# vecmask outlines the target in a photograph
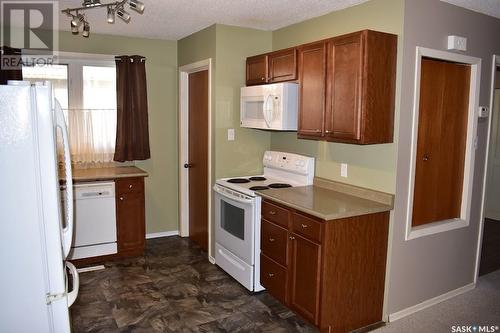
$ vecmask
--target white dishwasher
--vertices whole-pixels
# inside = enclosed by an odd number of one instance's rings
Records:
[[[74,225],[74,240],[72,249],[69,255],[69,259],[78,259],[113,254],[117,253],[116,211],[115,206],[115,182],[95,182],[78,184],[74,185],[74,214],[75,218]]]

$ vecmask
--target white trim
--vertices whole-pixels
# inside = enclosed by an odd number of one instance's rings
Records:
[[[470,222],[472,191],[474,165],[476,133],[477,129],[477,112],[479,104],[479,92],[481,68],[481,59],[476,57],[472,57],[454,53],[420,47],[416,47],[416,62],[413,111],[412,134],[408,200],[407,202],[406,229],[405,240],[413,239],[424,236],[460,228],[467,227]],[[418,138],[419,102],[420,96],[420,81],[421,61],[422,57],[427,57],[455,62],[470,64],[471,69],[467,132],[462,199],[460,218],[442,221],[417,227],[412,227],[413,198],[415,182],[416,157]]]
[[[181,237],[185,237],[189,236],[189,195],[188,191],[189,187],[189,182],[187,169],[182,166],[188,162],[188,86],[189,74],[201,71],[208,70],[208,171],[208,186],[207,190],[208,200],[208,257],[213,259],[212,252],[212,189],[212,149],[211,145],[212,139],[212,59],[210,58],[179,67],[179,164],[179,205],[180,227],[180,233]]]
[[[483,182],[481,205],[481,211],[479,225],[478,241],[477,246],[475,268],[474,283],[476,283],[479,275],[480,261],[482,245],[483,236],[484,222],[486,210],[486,189],[488,173],[488,165],[490,144],[490,140],[493,117],[493,109],[495,90],[496,68],[498,66],[500,66],[500,55],[493,55],[492,60],[491,90],[490,103],[490,114],[488,123],[487,138],[486,146],[485,163]]]
[[[412,314],[425,309],[439,303],[464,293],[471,290],[475,288],[475,283],[471,283],[464,286],[443,294],[420,303],[389,315],[389,322],[393,322],[397,320],[401,319]]]
[[[179,231],[178,230],[175,230],[171,231],[161,232],[151,233],[147,233],[146,235],[146,239],[160,238],[163,237],[175,236],[179,235]]]
[[[105,266],[103,265],[95,265],[97,266],[92,266],[88,267],[78,268],[77,271],[78,273],[93,272],[91,271],[104,270],[105,268]]]

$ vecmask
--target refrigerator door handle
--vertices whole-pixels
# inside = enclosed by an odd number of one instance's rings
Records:
[[[68,307],[70,307],[75,301],[78,295],[79,291],[79,275],[77,270],[75,266],[71,263],[67,261],[65,263],[66,267],[69,271],[73,278],[72,283],[73,288],[71,292],[67,292],[67,299]],[[66,291],[68,288],[68,281],[66,278]]]
[[[63,111],[58,101],[55,99],[55,114],[56,126],[61,129],[64,152],[65,177],[66,185],[65,191],[66,195],[66,204],[67,206],[65,210],[65,225],[62,231],[62,239],[63,255],[66,259],[71,249],[73,234],[73,228],[74,224],[73,217],[73,187],[71,163],[69,140],[68,134]]]

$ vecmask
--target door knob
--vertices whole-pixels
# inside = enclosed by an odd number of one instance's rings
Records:
[[[191,168],[192,166],[192,164],[186,163],[184,164],[184,168]]]
[[[427,161],[430,160],[430,156],[428,154],[424,154],[423,159],[423,161]]]

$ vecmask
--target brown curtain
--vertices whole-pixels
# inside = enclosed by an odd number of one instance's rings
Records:
[[[114,160],[119,162],[137,160],[144,160],[150,158],[149,136],[148,125],[148,110],[146,80],[145,63],[146,59],[143,56],[120,56],[115,58],[117,74],[117,128]]]
[[[2,46],[1,49],[0,59],[1,63],[0,70],[0,84],[6,84],[8,80],[22,80],[21,50],[13,48],[6,46]],[[13,68],[11,67],[17,65],[17,68]]]

